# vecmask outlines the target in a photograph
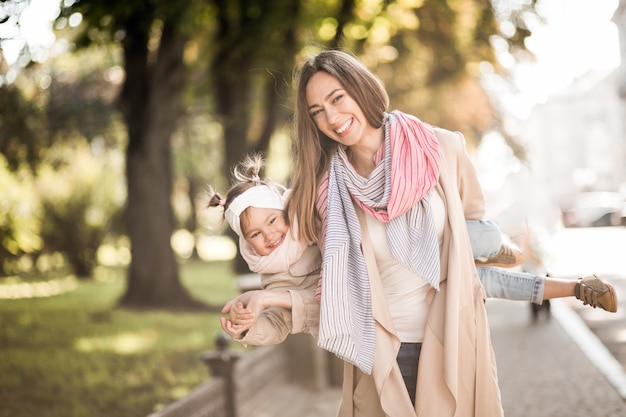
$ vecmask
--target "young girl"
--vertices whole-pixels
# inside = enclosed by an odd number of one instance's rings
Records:
[[[319,320],[319,303],[314,297],[319,278],[321,259],[317,245],[304,243],[293,239],[298,226],[294,220],[291,225],[285,215],[284,206],[289,192],[281,185],[259,178],[264,164],[260,156],[254,155],[247,158],[233,169],[234,185],[230,188],[225,199],[213,191],[207,207],[221,207],[226,221],[239,237],[239,251],[251,270],[260,274],[262,289],[267,291],[249,291],[226,305],[223,312],[228,313],[232,306],[231,320],[221,317],[222,327],[230,336],[244,344],[260,345],[281,343],[289,333],[307,333],[317,336],[317,327]],[[292,308],[303,314],[292,314]]]
[[[248,157],[233,170],[234,185],[229,189],[226,200],[213,191],[207,206],[212,207],[221,207],[226,221],[239,237],[240,252],[252,272],[258,272],[261,277],[261,288],[268,291],[249,291],[235,298],[224,306],[223,313],[229,313],[230,318],[221,317],[222,328],[234,339],[244,344],[257,345],[275,344],[283,341],[289,333],[308,333],[317,337],[319,314],[319,304],[315,298],[319,275],[321,259],[318,247],[314,244],[309,245],[294,240],[297,224],[290,224],[283,210],[289,193],[282,185],[259,178],[264,164],[260,156],[254,155]],[[581,283],[577,281],[546,277],[492,267],[478,266],[477,271],[488,297],[528,301],[539,304],[545,299],[576,295]],[[493,222],[480,220],[467,222],[474,257],[486,257],[494,253],[511,251],[502,245],[500,231]],[[581,279],[583,289],[589,286],[591,281],[608,289],[608,297],[587,297],[600,307],[610,311],[615,311],[614,291],[611,285],[592,275]],[[292,315],[292,308],[295,304],[294,312],[305,311],[302,317]]]

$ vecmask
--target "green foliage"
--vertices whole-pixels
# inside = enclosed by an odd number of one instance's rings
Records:
[[[133,417],[144,416],[186,394],[210,376],[198,356],[201,352],[213,349],[215,335],[220,331],[218,315],[210,313],[172,313],[161,311],[134,311],[114,309],[116,301],[123,290],[125,270],[97,268],[94,281],[80,281],[76,290],[50,298],[7,300],[0,301],[0,348],[3,358],[0,364],[0,416],[23,417],[39,416],[54,417]],[[221,306],[236,294],[232,272],[226,263],[185,263],[181,268],[182,281],[195,297]]]
[[[122,161],[112,153],[102,152],[98,154],[82,140],[76,140],[73,146],[58,146],[49,150],[46,155],[47,164],[41,166],[38,172],[37,186],[42,203],[43,219],[41,234],[45,243],[46,251],[59,252],[64,254],[78,277],[89,277],[97,264],[96,253],[106,236],[120,233],[119,226],[125,195],[122,172]]]
[[[173,180],[177,223],[193,232],[194,200],[207,184],[225,184],[219,176],[251,149],[263,152],[281,147],[269,160],[279,160],[282,169],[290,170],[291,71],[298,60],[320,48],[339,47],[352,50],[382,79],[391,97],[392,106],[417,115],[429,123],[464,132],[470,145],[476,143],[487,129],[493,128],[495,115],[478,81],[483,67],[499,68],[496,53],[519,56],[529,32],[525,21],[534,18],[535,0],[520,2],[496,0],[329,0],[313,1],[271,0],[226,1],[222,0],[187,0],[176,2],[163,0],[71,0],[61,2],[60,15],[54,25],[70,51],[49,61],[30,67],[18,88],[0,74],[0,153],[5,153],[12,171],[25,162],[34,168],[44,154],[40,150],[68,140],[72,147],[77,136],[104,148],[122,147],[122,141],[129,140],[126,150],[151,151],[162,159],[140,168],[142,158],[128,158],[132,198],[129,207],[138,207],[132,227],[140,224],[154,213],[164,213],[147,228],[158,232],[158,243],[166,247],[170,232],[169,211],[162,208],[169,203],[169,152],[173,149],[177,177]],[[95,250],[106,232],[117,229],[108,222],[116,219],[120,203],[111,191],[110,178],[99,163],[85,164],[68,156],[54,161],[54,168],[37,171],[57,180],[37,180],[44,198],[45,221],[42,226],[46,249],[65,252],[79,275],[87,275],[94,266]],[[152,168],[162,176],[147,194],[160,197],[156,205],[139,195],[147,189],[136,180],[143,175],[153,179]],[[29,225],[30,247],[22,236],[20,254],[35,250],[38,224]],[[134,248],[151,246],[139,227],[128,229]],[[127,135],[111,133],[120,123],[114,104],[121,102]],[[185,127],[175,131],[174,121],[188,109]],[[83,22],[76,28],[70,21],[80,13]],[[24,7],[17,7],[10,17],[14,23]],[[135,270],[145,270],[146,261],[134,256],[132,262],[144,263]],[[8,0],[1,3],[25,6],[22,0]],[[158,280],[177,280],[170,272]],[[97,196],[112,196],[114,204]],[[185,106],[178,104],[183,91]],[[135,291],[143,297],[149,291]],[[147,279],[140,285],[152,285]]]
[[[37,90],[28,95],[16,85],[0,85],[0,154],[4,155],[11,170],[15,170],[25,163],[34,166],[38,160],[38,150],[46,143],[45,124]]]
[[[42,241],[40,237],[40,209],[38,197],[34,192],[34,180],[30,170],[22,165],[13,172],[9,170],[8,165],[4,157],[0,153],[0,190],[2,190],[2,199],[0,199],[0,274],[13,273],[15,264],[21,256],[37,252],[42,246]]]

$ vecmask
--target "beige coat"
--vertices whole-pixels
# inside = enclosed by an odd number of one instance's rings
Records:
[[[394,333],[390,317],[372,255],[368,256],[367,242],[363,241],[371,280],[373,311],[377,329],[375,362],[372,375],[365,375],[352,365],[344,364],[344,380],[342,404],[339,417],[491,417],[503,415],[497,379],[495,359],[491,344],[484,302],[484,292],[476,273],[464,219],[481,219],[484,214],[484,196],[473,165],[466,154],[463,135],[440,129],[435,129],[441,148],[441,172],[437,189],[445,203],[447,214],[442,246],[440,291],[431,290],[428,296],[430,306],[419,366],[415,410],[411,404],[396,361],[400,341]],[[288,333],[307,332],[316,335],[320,309],[313,299],[318,271],[303,276],[299,271],[293,271],[299,278],[284,274],[272,275],[270,287],[288,286],[292,295],[293,311],[276,310],[259,320],[246,336],[247,344],[280,343]],[[307,255],[315,259],[316,247],[312,247]]]
[[[466,153],[463,135],[436,128],[441,148],[441,173],[437,188],[445,203],[447,214],[441,256],[441,283],[439,293],[432,289],[428,295],[429,310],[419,365],[415,410],[410,402],[396,360],[400,342],[394,332],[372,253],[368,249],[368,242],[363,242],[371,282],[373,314],[376,322],[376,354],[372,375],[365,375],[352,365],[345,364],[343,395],[339,417],[405,417],[409,416],[430,417],[490,417],[503,415],[498,385],[495,359],[491,344],[484,302],[484,292],[476,273],[464,219],[480,219],[484,213],[484,196],[474,168]]]
[[[315,292],[318,284],[321,259],[319,249],[315,244],[307,248],[300,259],[290,266],[289,271],[272,274],[261,274],[261,288],[271,290],[288,290],[291,296],[293,314],[287,309],[276,307],[267,308],[248,331],[244,338],[237,340],[245,345],[268,345],[282,343],[290,333],[308,333],[317,338],[318,331],[320,303],[315,299]]]

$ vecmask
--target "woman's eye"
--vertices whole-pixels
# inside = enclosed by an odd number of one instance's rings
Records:
[[[313,119],[314,118],[322,112],[322,111],[323,110],[319,109],[317,110],[316,110],[310,113],[310,115]]]
[[[336,103],[342,99],[344,95],[340,94],[336,96],[332,99],[332,103]]]

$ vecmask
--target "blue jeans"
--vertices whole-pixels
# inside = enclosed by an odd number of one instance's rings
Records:
[[[492,267],[477,267],[476,270],[488,297],[512,300],[522,300],[542,304],[545,285],[545,278],[537,275],[505,269]],[[474,258],[484,257],[486,258],[494,256],[499,250],[502,244],[501,232],[494,222],[487,220],[471,220],[466,222],[471,245]]]
[[[545,285],[545,278],[540,276],[522,272],[513,271],[505,269],[493,267],[477,267],[476,269],[480,280],[486,292],[487,298],[492,298],[527,301],[538,304],[542,304]]]
[[[502,237],[501,232],[497,225],[492,221],[488,220],[467,220],[466,223],[471,246],[474,259],[483,257],[488,258],[497,254],[501,247],[502,243]]]

